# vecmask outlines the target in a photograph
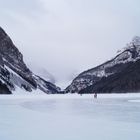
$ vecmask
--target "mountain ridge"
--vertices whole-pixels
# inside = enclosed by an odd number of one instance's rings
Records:
[[[82,93],[87,91],[90,93],[94,91],[93,89],[93,91],[88,90],[88,87],[93,88],[94,90],[94,85],[102,81],[102,78],[106,78],[117,73],[119,73],[124,70],[126,70],[127,66],[126,64],[130,62],[134,63],[135,62],[140,59],[140,37],[136,36],[137,37],[134,37],[132,41],[128,44],[126,48],[121,51],[112,59],[96,67],[83,72],[76,77],[71,84],[65,90],[66,93],[69,92],[73,93],[78,92],[78,93],[82,92]],[[96,92],[101,92],[98,87],[98,90],[95,90]],[[120,91],[121,93],[121,88]],[[86,88],[87,90],[85,90]]]
[[[44,79],[39,76],[38,76],[35,74],[28,68],[23,59],[23,55],[22,54],[14,44],[11,39],[1,27],[0,28],[0,83],[1,89],[5,89],[5,93],[11,94],[13,90],[14,91],[15,91],[17,86],[26,91],[30,92],[34,90],[39,89],[44,92],[47,93],[58,93],[60,89],[53,84],[44,80]],[[1,93],[4,93],[4,90],[2,90]]]

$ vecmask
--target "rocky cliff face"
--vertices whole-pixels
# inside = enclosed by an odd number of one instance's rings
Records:
[[[132,42],[127,45],[128,46],[120,51],[119,51],[118,55],[111,60],[101,65],[89,70],[82,73],[77,77],[73,80],[72,84],[68,87],[67,87],[65,91],[67,92],[76,93],[74,92],[83,93],[91,93],[95,92],[104,93],[123,92],[136,92],[140,91],[140,87],[139,83],[140,79],[139,75],[140,71],[139,69],[140,53],[140,37],[135,37],[132,41]]]
[[[10,38],[2,28],[0,26],[0,94],[3,93],[8,93],[8,94],[12,93],[12,91],[16,90],[16,87],[19,87],[23,89],[24,90],[31,92],[32,90],[39,89],[46,93],[55,93],[59,92],[59,88],[49,82],[46,81],[42,78],[32,73],[26,65],[23,60],[23,56],[20,52],[16,47]]]

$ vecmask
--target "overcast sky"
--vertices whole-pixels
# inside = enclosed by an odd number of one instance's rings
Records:
[[[72,77],[81,72],[102,63],[111,58],[115,55],[116,51],[124,47],[127,42],[128,44],[135,35],[140,35],[140,0],[0,0],[0,24],[10,36],[16,45],[19,49],[24,55],[24,60],[29,63],[45,68],[54,75],[58,83],[63,83],[68,81],[72,79]]]

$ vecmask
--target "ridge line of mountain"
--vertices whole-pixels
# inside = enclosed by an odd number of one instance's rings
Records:
[[[18,87],[24,90],[25,91],[31,92],[38,89],[44,92],[44,93],[51,94],[58,93],[60,92],[60,88],[50,82],[47,81],[41,77],[35,74],[28,68],[23,59],[23,55],[22,54],[17,47],[16,47],[11,39],[1,27],[0,28],[0,94],[10,94],[15,91],[17,87]]]

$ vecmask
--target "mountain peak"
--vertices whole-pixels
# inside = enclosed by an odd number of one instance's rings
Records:
[[[120,60],[124,62],[127,61],[135,61],[139,59],[140,59],[140,37],[139,36],[135,36],[130,43],[127,44],[126,47],[124,47],[121,51],[120,49],[117,53],[117,56],[115,58],[118,60]]]
[[[134,64],[134,66],[137,61],[140,61],[140,38],[139,36],[135,36],[130,43],[126,45],[127,46],[120,51],[118,53],[114,58],[104,63],[103,64],[91,69],[84,72],[80,74],[74,79],[70,86],[67,87],[65,91],[68,92],[78,92],[78,93],[82,91],[87,92],[91,92],[91,91],[83,90],[86,89],[91,86],[93,88],[98,82],[102,81],[102,79],[106,78],[106,79],[111,76],[118,74],[116,73],[121,73],[122,71],[126,71],[130,69],[126,69],[130,66],[128,65]],[[104,91],[105,92],[102,88],[102,90],[100,88],[100,92],[102,91]],[[110,89],[110,92],[114,90],[112,90]],[[96,91],[98,91],[99,93],[99,90],[95,90]],[[117,91],[118,90],[116,90],[113,91]],[[138,62],[137,64],[139,64]],[[125,80],[124,82],[126,82]],[[105,88],[104,86],[103,88]],[[120,89],[119,91],[121,91]],[[113,87],[114,89],[114,86]]]
[[[125,46],[124,50],[132,49],[136,48],[134,49],[139,50],[140,48],[140,37],[139,36],[135,36],[130,43],[128,43],[126,47]]]
[[[139,36],[135,36],[132,41],[132,44],[135,46],[140,47],[140,37]]]

